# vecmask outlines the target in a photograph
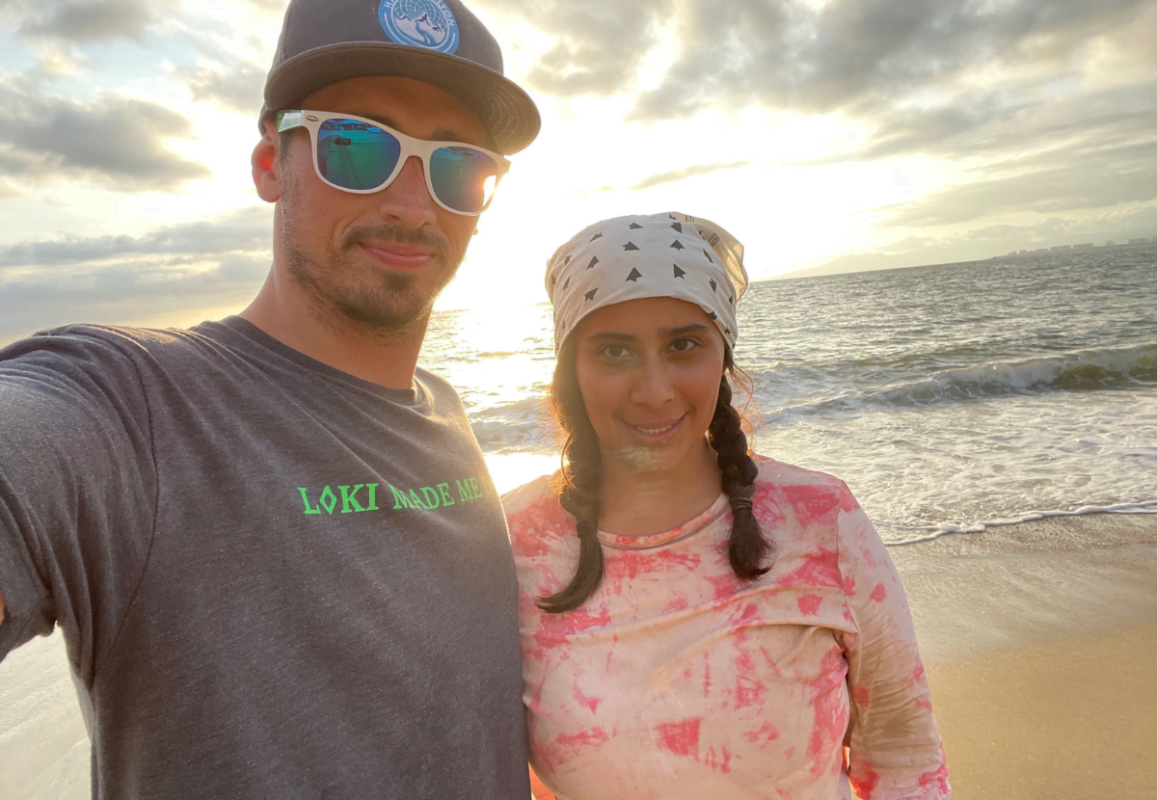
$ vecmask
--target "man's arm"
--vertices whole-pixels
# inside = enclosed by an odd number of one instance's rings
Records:
[[[40,335],[0,350],[0,408],[4,408],[4,423],[0,428],[0,586],[3,592],[0,632],[0,659],[35,636],[48,635],[59,625],[72,652],[84,654],[75,669],[85,681],[95,674],[101,643],[94,637],[117,628],[130,594],[124,589],[138,581],[152,531],[156,478],[151,454],[146,400],[139,371],[120,345],[80,331]]]

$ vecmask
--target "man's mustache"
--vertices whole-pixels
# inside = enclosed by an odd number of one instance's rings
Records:
[[[383,224],[365,228],[360,228],[349,231],[343,238],[343,250],[359,244],[374,242],[391,242],[429,248],[444,260],[449,257],[449,243],[445,236],[434,232],[422,229],[407,229],[396,225]]]

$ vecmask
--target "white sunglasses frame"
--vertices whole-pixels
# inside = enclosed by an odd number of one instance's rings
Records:
[[[417,156],[421,162],[428,193],[437,205],[451,213],[462,216],[478,216],[489,207],[497,190],[498,185],[509,169],[510,161],[505,156],[470,143],[451,141],[433,141],[414,138],[398,131],[378,121],[350,114],[299,109],[278,111],[276,115],[276,125],[279,133],[301,127],[309,131],[315,175],[327,185],[344,192],[356,194],[372,194],[382,191],[394,182],[411,156]],[[386,131],[400,142],[400,153],[397,165],[379,186],[369,189],[352,189],[334,184],[323,175],[319,166],[317,141],[321,124],[332,119],[346,119],[366,123]],[[429,160],[434,152],[442,147],[466,147],[481,152],[494,159],[498,167],[494,188],[483,207],[476,212],[464,212],[450,207],[439,198],[432,184]]]

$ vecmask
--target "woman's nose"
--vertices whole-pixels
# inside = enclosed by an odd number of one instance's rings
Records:
[[[639,366],[636,378],[633,384],[631,399],[636,404],[654,407],[659,407],[674,397],[674,390],[670,375],[661,359],[646,359]]]

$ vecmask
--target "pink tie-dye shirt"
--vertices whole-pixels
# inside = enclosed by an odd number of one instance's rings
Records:
[[[579,547],[572,517],[562,510],[544,477],[504,497],[519,576],[525,700],[532,767],[561,800],[679,800],[779,798],[830,800],[855,796],[873,800],[938,800],[949,796],[945,761],[903,589],[885,546],[846,486],[833,477],[757,457],[760,473],[753,501],[755,514],[776,552],[772,571],[752,583],[735,579],[726,552],[732,517],[724,494],[700,516],[671,531],[641,538],[600,533],[606,571],[599,590],[578,610],[556,615],[539,611],[534,599],[556,592],[573,576]]]

